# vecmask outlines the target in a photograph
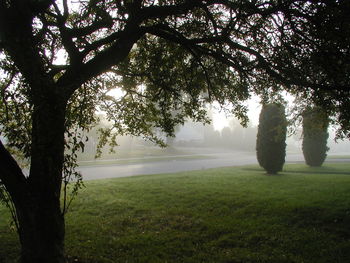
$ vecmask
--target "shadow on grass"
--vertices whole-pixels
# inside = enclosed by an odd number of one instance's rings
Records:
[[[312,171],[289,171],[287,170],[282,172],[287,173],[304,174],[316,174],[314,173],[321,174],[326,174],[333,175],[331,174],[338,175],[350,175],[350,172],[334,171],[316,171],[318,172]]]
[[[292,225],[299,228],[316,229],[325,232],[329,233],[329,235],[335,235],[341,238],[346,240],[350,239],[350,231],[349,227],[350,223],[350,211],[347,209],[337,209],[331,210],[324,207],[298,207],[294,209],[292,213],[288,213],[288,216],[285,216],[284,221],[287,225]]]
[[[256,172],[263,172],[265,175],[270,176],[283,176],[283,175],[292,173],[293,174],[326,174],[333,175],[331,174],[338,175],[350,175],[350,172],[338,169],[334,167],[306,167],[303,169],[295,169],[291,168],[283,169],[280,173],[273,175],[265,173],[263,169],[258,167],[244,167],[246,168],[242,168],[242,170]]]

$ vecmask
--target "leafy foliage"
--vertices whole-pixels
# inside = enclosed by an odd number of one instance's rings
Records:
[[[290,84],[287,90],[292,94],[297,97],[297,102],[305,105],[300,107],[302,111],[308,104],[317,105],[323,108],[328,114],[330,122],[341,128],[337,130],[337,137],[342,138],[349,137],[348,131],[349,127],[350,112],[346,109],[350,109],[350,91],[349,87],[350,83],[349,73],[350,65],[350,18],[347,14],[350,10],[350,2],[345,0],[335,1],[289,1],[294,9],[286,10],[283,22],[279,24],[278,28],[284,31],[279,40],[281,45],[275,48],[274,64],[279,65],[279,70]]]
[[[286,148],[286,137],[287,123],[284,111],[284,107],[279,104],[272,103],[263,105],[259,118],[259,124],[258,129],[256,149],[257,153],[257,158],[260,166],[264,168],[269,174],[275,174],[280,171],[281,171],[285,162]]]
[[[302,147],[305,160],[306,164],[310,166],[321,166],[325,160],[327,156],[327,152],[329,149],[327,146],[327,142],[329,134],[328,133],[329,120],[327,115],[321,108],[315,107],[317,108],[309,108],[304,111],[303,118],[303,140]]]

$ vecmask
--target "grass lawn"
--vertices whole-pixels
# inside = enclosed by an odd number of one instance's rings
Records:
[[[66,250],[74,262],[94,263],[127,262],[262,262],[270,263],[293,262],[350,262],[350,163],[331,164],[326,163],[324,167],[312,168],[302,165],[286,165],[284,172],[277,176],[267,176],[258,166],[246,166],[170,174],[141,176],[104,180],[88,181],[73,205],[67,217],[66,240]],[[0,262],[8,263],[18,256],[18,247],[15,232],[8,228],[8,214],[0,206]]]

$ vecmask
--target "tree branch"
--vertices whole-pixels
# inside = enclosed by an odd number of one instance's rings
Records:
[[[96,31],[100,29],[105,28],[111,27],[113,23],[111,19],[110,21],[104,20],[97,20],[92,24],[88,26],[84,27],[78,28],[67,29],[67,33],[72,37],[76,37],[78,38],[86,36],[91,34]]]
[[[74,92],[74,90],[85,82],[107,71],[113,66],[117,64],[127,57],[130,51],[133,46],[145,33],[145,31],[141,29],[135,24],[131,23],[124,31],[120,33],[118,40],[114,42],[111,46],[105,49],[94,56],[91,60],[84,64],[80,64],[79,67],[70,67],[57,82],[58,86],[70,87],[67,94]]]
[[[232,67],[239,72],[246,72],[239,64],[234,62],[234,56],[228,56],[222,52],[217,51],[200,45],[198,44],[209,43],[220,43],[218,42],[225,43],[224,38],[217,36],[210,38],[201,38],[189,39],[179,32],[166,26],[165,24],[160,26],[156,26],[146,27],[145,29],[148,33],[178,44],[189,50],[192,54],[196,53],[197,56],[201,55],[205,55],[214,58],[222,63]]]
[[[118,39],[123,35],[123,32],[121,31],[117,31],[106,37],[102,39],[97,40],[88,45],[87,44],[82,52],[81,52],[84,57],[90,52],[99,48],[104,45],[108,45],[108,44],[112,43]]]
[[[64,10],[65,14],[63,15],[61,14],[59,9],[56,3],[53,4],[53,5],[58,16],[57,21],[57,26],[60,31],[62,39],[62,42],[64,47],[68,53],[72,64],[79,64],[82,60],[82,56],[79,51],[77,47],[76,47],[71,35],[70,35],[68,30],[65,25],[68,17],[68,9],[67,11],[65,6]]]
[[[0,179],[10,194],[14,203],[20,203],[25,200],[23,199],[27,192],[27,181],[21,169],[15,160],[7,150],[4,146],[0,139]]]
[[[152,19],[156,18],[159,19],[171,16],[180,15],[185,14],[197,7],[203,7],[205,4],[200,0],[185,0],[184,3],[173,5],[158,6],[154,6],[146,7],[140,10],[139,15],[138,13],[139,20],[144,21],[148,19]]]

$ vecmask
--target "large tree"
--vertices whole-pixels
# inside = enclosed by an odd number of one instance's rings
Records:
[[[349,33],[349,23],[338,22],[348,20],[349,1],[288,1],[261,0],[257,1],[221,0],[101,0],[94,1],[44,0],[0,0],[0,62],[1,70],[0,133],[8,139],[6,145],[0,142],[0,191],[7,194],[13,204],[22,250],[21,254],[22,262],[64,262],[64,213],[67,207],[67,202],[60,203],[61,191],[66,196],[67,183],[74,172],[76,152],[84,147],[83,132],[95,124],[94,112],[98,110],[106,113],[108,120],[113,121],[113,126],[101,132],[101,145],[108,142],[113,146],[116,135],[125,134],[143,135],[151,140],[161,143],[152,131],[160,129],[171,135],[175,125],[182,122],[186,116],[205,121],[205,105],[210,101],[230,102],[234,113],[242,118],[246,110],[242,102],[248,98],[250,92],[263,93],[269,92],[268,86],[283,88],[319,103],[330,105],[330,114],[340,123],[343,132],[349,130],[349,41],[350,33],[340,38],[338,34]],[[29,161],[29,174],[25,175],[11,153],[19,153]],[[340,47],[339,52],[330,61],[317,60],[319,52],[324,57],[335,51],[333,47]],[[117,86],[122,91],[117,98],[110,96],[109,91]],[[339,65],[340,74],[334,76],[330,64]],[[318,18],[324,18],[321,25]]]

